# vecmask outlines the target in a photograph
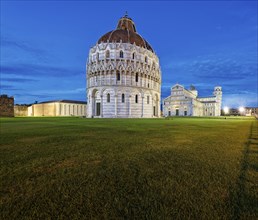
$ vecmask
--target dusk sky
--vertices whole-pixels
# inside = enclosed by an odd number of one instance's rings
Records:
[[[126,10],[136,24],[137,32],[145,38],[154,49],[160,60],[162,75],[162,98],[168,97],[172,85],[178,82],[187,88],[192,84],[197,88],[200,96],[212,95],[214,86],[221,85],[223,92],[223,106],[235,107],[242,106],[258,106],[257,93],[257,34],[258,30],[257,21],[257,1],[130,1],[97,1],[93,2],[83,1],[34,1],[1,1],[1,94],[7,94],[15,97],[15,103],[20,104],[62,99],[81,100],[86,100],[86,62],[90,47],[94,46],[99,38],[106,33],[116,28],[118,19],[124,15]]]

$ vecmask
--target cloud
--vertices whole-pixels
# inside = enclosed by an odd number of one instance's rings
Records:
[[[1,42],[1,47],[13,48],[17,49],[17,48],[22,50],[28,53],[32,53],[34,55],[38,55],[43,56],[41,55],[45,55],[48,53],[44,50],[39,48],[35,48],[30,45],[32,44],[29,44],[24,41],[16,40],[9,38],[7,40],[7,37],[2,37]]]
[[[223,101],[222,99],[223,106],[234,107],[244,106],[247,107],[255,107],[258,105],[257,94],[255,93],[248,92],[245,94],[241,94],[237,93],[233,94],[227,94],[223,96]]]
[[[1,92],[2,94],[3,90],[11,91],[15,91],[15,90],[19,91],[23,89],[18,89],[15,87],[11,85],[2,85],[2,82],[0,86]]]
[[[35,82],[39,80],[24,78],[9,78],[1,77],[1,81],[4,82],[2,81],[9,82],[21,83],[28,82]]]
[[[86,92],[86,88],[73,88],[75,89],[70,89],[60,90],[62,89],[56,90],[45,90],[37,91],[37,93],[41,94],[56,95],[64,95],[69,94],[67,95],[74,94],[84,93]]]
[[[218,80],[225,79],[235,79],[240,80],[245,78],[250,77],[256,76],[257,72],[257,62],[253,61],[244,60],[240,61],[232,59],[212,58],[214,59],[205,59],[193,60],[169,63],[170,64],[165,65],[165,68],[171,69],[175,71],[184,71],[186,75],[192,75],[192,77],[197,77],[200,79],[220,79]]]
[[[19,97],[17,98],[24,97],[28,97],[43,98],[50,98],[53,96],[42,94],[38,94],[24,93],[21,94],[19,93],[15,94],[14,93],[14,97]]]
[[[68,67],[66,68],[64,67],[50,66],[39,64],[21,64],[17,65],[1,65],[1,74],[14,75],[22,77],[26,76],[41,77],[47,77],[45,76],[52,77],[70,77],[84,74],[82,70],[76,69],[72,69]]]

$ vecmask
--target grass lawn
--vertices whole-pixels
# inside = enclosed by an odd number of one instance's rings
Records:
[[[1,176],[0,183],[0,219],[129,219],[258,219],[258,123],[254,118],[236,118],[186,118],[160,119],[96,119],[74,118],[1,118],[0,167]]]

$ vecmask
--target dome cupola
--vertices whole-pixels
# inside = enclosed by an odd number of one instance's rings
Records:
[[[136,30],[135,25],[131,18],[128,17],[127,12],[126,15],[124,17],[120,18],[120,20],[118,22],[117,29],[124,30],[128,30],[136,33]]]

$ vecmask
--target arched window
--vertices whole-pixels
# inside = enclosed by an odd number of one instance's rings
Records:
[[[110,94],[108,92],[107,97],[107,103],[110,103]]]
[[[121,58],[125,57],[122,55],[124,55],[122,50],[121,52],[120,50],[120,58]]]
[[[106,58],[110,58],[110,51],[108,49],[106,52]]]
[[[147,64],[148,60],[147,55],[145,58],[145,61]]]
[[[138,103],[138,95],[136,95],[135,98],[135,103]]]
[[[135,53],[132,54],[132,59],[135,59]]]
[[[138,73],[136,73],[135,77],[135,81],[138,82]]]
[[[120,81],[120,72],[117,72],[117,81]]]
[[[99,61],[99,53],[96,53],[96,60]]]
[[[121,99],[122,99],[122,103],[126,102],[125,101],[125,95],[123,93]]]

